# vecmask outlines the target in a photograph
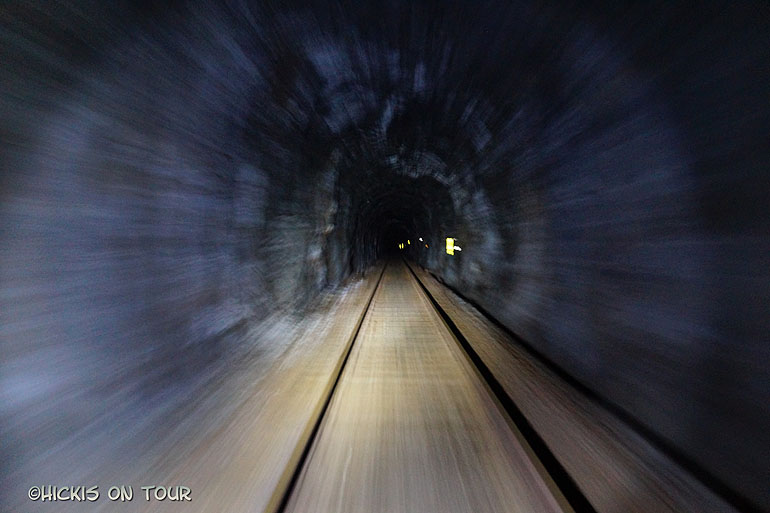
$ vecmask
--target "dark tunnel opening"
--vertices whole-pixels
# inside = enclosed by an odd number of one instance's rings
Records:
[[[735,506],[761,511],[770,507],[768,457],[770,426],[768,217],[770,10],[765,2],[652,3],[616,2],[405,2],[175,2],[150,9],[146,2],[90,2],[0,6],[0,338],[2,342],[0,428],[3,489],[23,490],[42,462],[57,454],[46,476],[69,469],[72,455],[93,432],[106,451],[125,449],[133,426],[152,423],[255,350],[266,361],[283,346],[279,334],[312,326],[315,309],[384,260],[405,258],[429,271],[479,306],[580,384],[664,442]],[[445,249],[447,237],[461,247],[452,256]]]
[[[352,214],[356,220],[353,226],[351,260],[352,269],[365,269],[384,256],[413,255],[421,238],[425,241],[422,246],[438,239],[445,233],[452,233],[457,223],[452,199],[446,186],[430,177],[389,176],[387,169],[374,172],[368,185],[350,184],[357,192],[351,195],[357,199]],[[399,243],[405,246],[399,250]],[[411,242],[414,238],[414,249]]]

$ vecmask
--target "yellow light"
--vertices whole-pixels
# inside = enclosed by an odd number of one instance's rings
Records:
[[[407,239],[407,244],[410,245],[411,244],[409,239],[408,241]]]
[[[446,238],[446,253],[450,255],[454,255],[454,238]]]

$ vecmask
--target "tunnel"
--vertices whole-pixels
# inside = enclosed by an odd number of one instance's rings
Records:
[[[0,6],[0,505],[2,511],[114,511],[111,486],[133,487],[125,511],[548,511],[649,512],[770,511],[770,216],[770,7],[764,2],[489,1],[197,0],[154,3],[133,0],[37,2],[11,0]],[[186,486],[193,500],[174,505],[171,489]],[[99,499],[86,498],[88,487],[98,487]]]

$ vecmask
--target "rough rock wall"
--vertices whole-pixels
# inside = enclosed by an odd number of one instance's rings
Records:
[[[2,339],[0,374],[3,474],[17,472],[90,429],[113,430],[117,439],[159,404],[184,401],[217,362],[261,340],[252,336],[270,314],[297,315],[323,288],[335,285],[349,273],[337,255],[325,263],[324,254],[339,255],[343,243],[330,221],[334,216],[334,176],[316,156],[291,115],[274,70],[262,63],[267,53],[252,53],[255,32],[239,15],[208,4],[151,13],[99,1],[89,6],[3,5],[1,61],[2,183],[0,194],[0,335]],[[129,404],[129,417],[116,417]]]

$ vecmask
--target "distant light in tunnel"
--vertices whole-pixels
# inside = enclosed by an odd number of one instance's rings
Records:
[[[462,251],[462,248],[460,246],[456,246],[456,244],[453,249],[456,251]]]
[[[423,242],[423,238],[421,237],[420,237],[417,239],[421,242]]]
[[[446,238],[446,253],[450,255],[454,255],[454,238]]]
[[[407,240],[407,244],[410,245],[411,244],[410,240]]]
[[[428,244],[425,244],[425,248],[428,248],[429,247]]]

